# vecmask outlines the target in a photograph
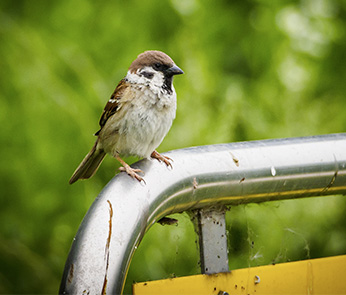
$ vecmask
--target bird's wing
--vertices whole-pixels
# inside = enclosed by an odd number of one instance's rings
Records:
[[[124,79],[122,79],[117,86],[107,103],[104,109],[99,122],[100,128],[101,129],[94,134],[98,135],[110,117],[115,114],[120,107],[120,101],[125,91],[129,86],[129,83]]]

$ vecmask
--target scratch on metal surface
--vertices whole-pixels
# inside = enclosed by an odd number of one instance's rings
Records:
[[[330,182],[323,190],[323,192],[325,192],[330,189],[335,182],[336,179],[338,175],[338,171],[335,171],[335,172]]]
[[[334,173],[332,178],[329,184],[324,188],[322,192],[323,192],[323,193],[327,191],[332,187],[335,182],[336,179],[338,175],[339,170],[338,167],[338,162],[334,153],[333,154],[335,166],[335,173]]]
[[[105,274],[104,281],[101,294],[104,295],[106,294],[107,282],[108,282],[107,277],[108,270],[109,264],[109,248],[111,240],[112,228],[113,209],[112,206],[111,202],[108,200],[107,201],[109,205],[109,230],[105,248],[105,252],[106,268]]]
[[[254,282],[255,284],[259,284],[261,281],[259,276],[257,275],[255,275],[255,281]]]
[[[313,282],[314,284],[313,280],[314,276],[313,275],[312,263],[309,261],[308,260],[307,267],[307,294],[309,295],[314,293],[313,286]]]

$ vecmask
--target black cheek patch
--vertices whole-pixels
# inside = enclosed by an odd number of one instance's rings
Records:
[[[144,76],[145,78],[152,79],[154,76],[154,74],[150,72],[142,71],[140,74]]]

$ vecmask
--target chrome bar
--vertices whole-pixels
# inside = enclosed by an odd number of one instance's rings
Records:
[[[174,159],[172,171],[156,160],[143,160],[132,165],[145,171],[145,184],[135,181],[123,173],[116,175],[101,192],[88,211],[78,231],[71,248],[65,267],[60,289],[60,294],[121,294],[131,259],[145,232],[157,221],[168,214],[214,206],[236,205],[246,203],[340,194],[346,195],[346,133],[320,136],[234,143],[190,148],[173,151],[165,154]]]

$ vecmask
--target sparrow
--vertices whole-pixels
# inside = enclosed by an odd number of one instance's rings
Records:
[[[125,77],[119,82],[104,109],[99,122],[100,128],[95,134],[97,138],[95,144],[74,172],[69,181],[70,185],[80,179],[88,179],[95,174],[106,154],[110,154],[118,160],[122,166],[118,169],[141,182],[145,180],[137,173],[143,173],[143,170],[131,168],[120,156],[135,156],[143,158],[154,158],[172,168],[171,159],[158,153],[156,149],[168,132],[176,115],[176,92],[173,86],[173,76],[184,73],[168,55],[160,51],[144,51],[131,64]]]

